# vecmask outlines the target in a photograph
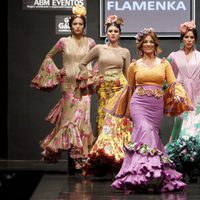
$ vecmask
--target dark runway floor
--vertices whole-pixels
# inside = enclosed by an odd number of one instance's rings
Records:
[[[200,180],[198,180],[198,183],[188,184],[186,190],[181,192],[173,192],[158,194],[130,194],[126,195],[124,192],[115,190],[110,187],[112,180],[108,178],[85,178],[78,174],[73,176],[67,174],[66,166],[66,162],[62,162],[58,164],[51,165],[38,162],[31,162],[27,163],[17,162],[18,163],[12,162],[6,164],[0,161],[0,199],[4,199],[35,200],[121,200],[119,199],[126,200],[200,200]]]
[[[31,196],[43,176],[43,172],[37,171],[1,171],[0,174],[0,199],[4,200],[26,200],[30,199]]]

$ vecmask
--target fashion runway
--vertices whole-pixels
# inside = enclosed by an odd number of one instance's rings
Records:
[[[174,192],[158,194],[126,194],[122,191],[116,191],[110,187],[112,180],[110,177],[98,178],[89,177],[85,178],[78,174],[76,175],[68,175],[67,170],[67,161],[63,161],[56,164],[46,164],[39,161],[6,161],[1,160],[0,163],[1,176],[0,181],[0,190],[1,194],[0,197],[1,199],[40,200],[122,200],[184,200],[200,200],[200,180],[198,180],[198,183],[188,184],[186,190],[181,192]],[[3,195],[6,196],[3,199]]]

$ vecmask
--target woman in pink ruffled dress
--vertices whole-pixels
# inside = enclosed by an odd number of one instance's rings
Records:
[[[194,111],[184,112],[182,115],[175,118],[174,124],[171,136],[169,142],[166,146],[167,151],[171,159],[175,162],[177,170],[189,176],[191,182],[197,182],[200,175],[200,52],[195,49],[195,45],[197,41],[197,33],[196,26],[194,21],[189,21],[181,24],[179,28],[181,35],[181,46],[180,50],[171,53],[168,57],[178,81],[182,83],[184,88],[187,92],[194,106]]]
[[[70,156],[75,162],[75,168],[79,170],[82,166],[82,159],[86,158],[93,142],[93,134],[90,119],[90,108],[91,96],[84,96],[81,100],[74,97],[74,92],[76,85],[76,77],[79,72],[79,64],[81,60],[89,51],[89,50],[95,46],[95,41],[88,37],[84,36],[84,29],[86,25],[86,17],[85,19],[86,11],[84,6],[75,6],[72,11],[73,13],[69,22],[69,25],[71,29],[71,36],[60,38],[51,50],[47,54],[37,74],[32,81],[31,86],[37,89],[48,91],[60,84],[61,85],[62,97],[46,118],[50,123],[54,124],[54,128],[50,134],[42,140],[40,144],[42,149],[42,159],[47,162],[57,162],[63,150],[70,150]],[[63,63],[63,68],[59,70],[52,59],[59,53],[62,55]],[[90,63],[87,67],[91,69]]]

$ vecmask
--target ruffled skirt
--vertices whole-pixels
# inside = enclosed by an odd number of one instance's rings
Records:
[[[85,175],[103,176],[109,174],[117,173],[120,168],[125,155],[124,151],[124,147],[130,140],[130,134],[132,130],[133,125],[130,119],[125,117],[116,117],[104,111],[104,107],[112,98],[116,93],[122,91],[126,86],[127,82],[123,74],[119,75],[119,79],[106,81],[101,85],[98,91],[99,98],[98,119],[98,128],[97,128],[99,135],[88,156],[88,158],[84,166],[84,171]]]
[[[194,110],[195,111],[184,112],[181,117],[176,117],[175,119],[171,137],[169,142],[166,146],[166,149],[169,156],[171,160],[173,160],[176,165],[176,169],[181,172],[185,172],[190,176],[200,176],[200,104],[197,104],[197,105]]]
[[[163,97],[157,98],[153,96],[141,95],[140,97],[135,91],[131,100],[130,107],[131,117],[134,123],[134,127],[131,138],[131,142],[126,147],[126,155],[121,168],[114,181],[112,187],[116,189],[120,189],[137,191],[141,191],[145,190],[150,187],[159,192],[171,191],[176,190],[181,190],[185,187],[185,183],[181,181],[183,175],[173,169],[173,163],[168,157],[164,149],[163,144],[159,135],[159,130],[161,122],[163,115],[164,104],[163,103]],[[143,86],[143,88],[148,89],[161,89],[160,87],[154,86]]]
[[[108,113],[106,113],[105,120],[104,119],[105,122],[103,126],[101,134],[98,137],[88,156],[88,158],[84,166],[84,169],[86,174],[84,175],[93,175],[99,177],[109,174],[117,173],[119,170],[122,164],[125,154],[124,150],[124,146],[130,142],[130,134],[132,130],[132,122],[127,118],[118,118],[113,116]]]
[[[47,117],[46,120],[54,124],[54,128],[50,134],[45,137],[43,141],[41,141],[40,145],[42,149],[42,154],[43,160],[50,162],[55,162],[59,159],[61,151],[71,149],[71,157],[75,159],[82,158],[86,158],[94,140],[90,120],[90,96],[85,96],[80,100],[74,97],[72,91],[67,91],[65,95],[60,100],[51,111]]]

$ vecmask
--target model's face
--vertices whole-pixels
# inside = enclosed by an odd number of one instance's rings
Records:
[[[148,37],[147,35],[143,42],[142,47],[142,51],[143,49],[144,54],[154,54],[155,52],[155,43],[152,37],[148,35]]]
[[[184,48],[190,49],[193,48],[193,47],[195,43],[195,39],[194,35],[192,31],[189,31],[184,35],[183,40]]]
[[[115,27],[117,26],[112,26],[112,24],[107,30],[107,37],[110,43],[113,43],[118,42],[120,36],[120,32],[119,28]]]
[[[72,30],[71,30],[73,34],[78,35],[79,35],[83,34],[84,30],[84,23],[82,19],[82,18],[77,17],[77,18],[74,19],[72,23]]]

